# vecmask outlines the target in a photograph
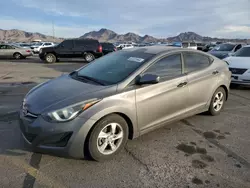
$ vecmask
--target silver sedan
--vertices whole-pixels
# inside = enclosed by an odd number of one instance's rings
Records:
[[[18,46],[6,44],[0,44],[0,58],[11,58],[20,59],[24,59],[29,56],[32,56],[33,54],[31,50],[26,48],[23,48]]]
[[[37,151],[59,154],[68,154],[71,156],[81,158],[89,154],[95,160],[100,161],[111,158],[124,147],[128,139],[132,139],[172,122],[206,111],[213,115],[219,115],[228,97],[231,78],[231,73],[225,61],[219,59],[209,54],[194,50],[172,47],[155,46],[151,47],[133,48],[108,54],[69,74],[64,75],[35,87],[25,96],[20,113],[20,127],[24,138],[27,144]]]

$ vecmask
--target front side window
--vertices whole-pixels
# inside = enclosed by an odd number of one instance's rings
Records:
[[[116,84],[124,80],[125,79],[135,71],[149,59],[153,57],[155,55],[153,54],[143,52],[145,51],[139,50],[135,50],[137,51],[119,51],[115,53],[112,53],[101,58],[97,59],[90,64],[78,71],[77,75],[79,78],[82,77],[88,77],[97,80],[105,85],[109,85]]]
[[[74,47],[73,46],[72,40],[66,40],[61,43],[63,46],[63,47],[68,48]]]
[[[0,49],[6,49],[6,45],[0,45]]]
[[[148,68],[144,73],[145,74],[153,74],[159,76],[160,76],[160,78],[164,80],[169,79],[180,76],[182,73],[182,67],[181,54],[175,54],[163,58],[158,61]]]
[[[236,52],[235,52],[233,56],[242,57],[250,57],[250,47],[244,47],[240,49]]]
[[[188,73],[202,69],[208,67],[210,65],[210,61],[209,57],[206,56],[201,54],[196,53],[192,53],[191,52],[187,53],[184,53],[184,58],[185,72]]]

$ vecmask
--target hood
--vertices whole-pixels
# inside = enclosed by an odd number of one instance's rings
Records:
[[[234,68],[241,68],[250,69],[250,57],[241,57],[231,56],[224,59],[224,60],[228,62],[229,63],[229,67]]]
[[[230,52],[228,51],[210,51],[208,52],[218,58],[223,59],[223,58],[227,57]]]
[[[54,108],[58,109],[86,100],[97,97],[98,91],[105,89],[111,86],[104,86],[91,84],[75,80],[68,75],[64,75],[62,76],[44,83],[39,85],[34,88],[27,94],[25,98],[27,107],[30,112],[36,114],[40,114],[47,110],[52,106],[57,106]]]

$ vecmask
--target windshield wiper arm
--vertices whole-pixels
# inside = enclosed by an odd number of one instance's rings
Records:
[[[97,79],[87,76],[83,75],[79,75],[77,74],[78,79],[79,78],[82,78],[86,80],[89,80],[96,83],[100,85],[105,85],[105,84]]]

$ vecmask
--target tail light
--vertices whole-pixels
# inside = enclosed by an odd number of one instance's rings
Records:
[[[114,51],[117,51],[117,48],[115,46]]]
[[[100,44],[98,47],[98,52],[102,53],[102,46]]]
[[[31,51],[30,50],[26,50],[26,52],[30,53]]]

